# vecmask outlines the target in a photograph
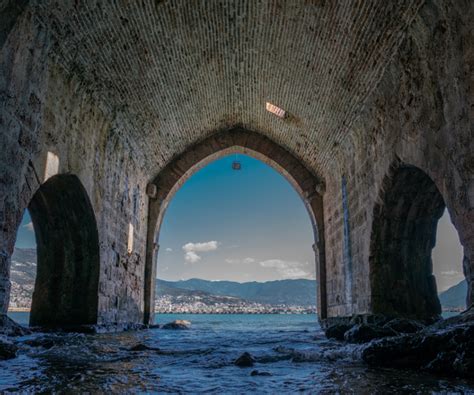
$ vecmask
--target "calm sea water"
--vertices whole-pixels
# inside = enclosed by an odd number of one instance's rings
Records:
[[[125,333],[92,335],[74,334],[37,334],[20,339],[21,349],[17,358],[7,361],[0,361],[0,391],[45,392],[193,393],[207,392],[214,393],[331,393],[335,392],[348,393],[474,393],[474,383],[458,380],[445,380],[420,372],[368,368],[359,360],[360,347],[327,340],[320,329],[315,315],[157,315],[157,323],[166,323],[180,318],[193,322],[190,330],[176,331],[158,329]],[[251,368],[239,368],[232,363],[246,350],[260,361]],[[52,340],[48,347],[30,346],[24,342],[32,339]],[[19,322],[28,323],[28,313],[12,313],[11,316]],[[134,352],[129,349],[138,344],[143,344],[157,349]],[[269,376],[250,376],[253,370],[266,372]]]

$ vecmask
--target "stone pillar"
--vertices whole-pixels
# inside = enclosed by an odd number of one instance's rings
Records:
[[[153,324],[154,318],[154,304],[156,280],[156,266],[157,256],[159,249],[159,245],[157,242],[156,230],[161,206],[159,201],[151,198],[150,197],[148,213],[148,222],[146,246],[146,257],[144,279],[144,325]]]
[[[321,292],[321,280],[320,282],[321,275],[320,260],[318,247],[317,246],[315,242],[313,245],[312,243],[312,248],[315,254],[316,274],[317,288],[318,286],[316,298],[317,298],[317,304],[318,316],[321,320],[321,312],[323,312],[322,304],[324,296]]]
[[[315,242],[312,247],[315,253],[316,273],[318,284],[318,295],[317,299],[318,313],[319,320],[325,320],[327,317],[327,291],[326,268],[325,237],[324,239],[324,222],[323,201],[322,196],[318,193],[312,197],[310,204],[315,217],[314,231],[315,237]]]
[[[473,307],[474,303],[474,271],[472,267],[472,260],[470,259],[465,255],[464,254],[463,263],[463,268],[464,274],[466,278],[467,284],[466,307],[468,308]]]
[[[9,300],[10,290],[11,286],[9,278],[10,264],[10,256],[3,248],[0,252],[0,314],[6,314],[8,309],[9,304]]]

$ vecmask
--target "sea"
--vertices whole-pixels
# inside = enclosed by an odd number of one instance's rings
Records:
[[[318,323],[316,315],[265,315],[161,314],[156,316],[156,322],[162,324],[178,319],[184,319],[191,322],[190,330],[174,330],[156,329],[108,334],[34,334],[17,339],[20,349],[17,358],[0,362],[0,392],[45,393],[214,393],[218,394],[351,393],[371,394],[412,393],[427,394],[474,393],[474,383],[457,379],[443,379],[421,371],[402,370],[368,367],[360,359],[360,347],[326,339]],[[250,353],[257,362],[251,367],[238,367],[233,362],[245,352]],[[28,313],[11,313],[10,317],[21,323],[28,323]]]

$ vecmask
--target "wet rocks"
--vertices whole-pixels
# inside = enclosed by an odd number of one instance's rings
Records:
[[[396,318],[386,323],[383,327],[384,328],[390,329],[398,333],[402,334],[411,333],[415,333],[425,328],[425,325],[418,321],[408,319],[400,318]]]
[[[250,353],[246,352],[244,352],[241,356],[234,361],[234,363],[236,366],[243,367],[250,367],[254,365],[255,360],[251,355]]]
[[[344,335],[348,330],[352,328],[352,324],[336,324],[327,328],[325,332],[327,338],[339,340],[344,340]]]
[[[422,330],[426,327],[425,323],[415,320],[403,318],[395,318],[378,315],[376,316],[355,316],[349,321],[340,321],[326,327],[325,334],[327,338],[354,343],[365,343],[377,339],[399,335],[401,334],[416,333]]]
[[[186,320],[175,320],[175,321],[165,324],[160,328],[163,329],[170,329],[179,330],[190,329],[191,324],[192,323]]]
[[[397,334],[393,329],[382,327],[376,325],[370,324],[358,324],[347,330],[344,334],[344,340],[351,343],[363,343],[368,342],[374,339],[384,338],[382,337],[396,336]]]
[[[3,360],[15,358],[17,353],[18,347],[4,337],[0,337],[0,360]]]
[[[5,314],[0,314],[0,335],[13,336],[22,336],[32,333],[29,329],[17,323],[10,318]]]
[[[467,378],[474,378],[474,322],[458,324],[447,328],[440,329],[435,325],[424,329],[414,334],[403,335],[374,341],[368,344],[362,351],[362,359],[370,365],[387,367],[421,369],[445,376],[457,376]]]
[[[31,347],[41,347],[47,349],[49,349],[57,345],[55,341],[53,339],[43,338],[37,338],[33,339],[29,339],[24,342],[24,344],[26,344],[30,346]]]

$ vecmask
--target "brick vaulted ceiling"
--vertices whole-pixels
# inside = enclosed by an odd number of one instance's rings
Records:
[[[422,2],[418,0],[339,0],[274,1],[266,0],[184,0],[168,1],[146,0],[87,1],[36,1],[30,5],[37,16],[37,21],[51,33],[51,57],[69,73],[76,74],[110,110],[130,120],[129,136],[125,136],[143,156],[151,172],[155,172],[174,156],[191,144],[222,128],[240,125],[262,133],[288,149],[316,171],[326,171],[336,156],[334,150],[350,132],[351,123],[356,119],[365,99],[375,87]],[[266,100],[288,110],[291,116],[284,121],[265,111]]]

